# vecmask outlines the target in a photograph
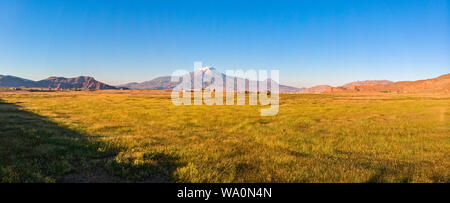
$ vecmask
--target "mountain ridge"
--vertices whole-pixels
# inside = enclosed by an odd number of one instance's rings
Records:
[[[196,87],[208,88],[207,87],[214,89],[219,89],[222,87],[214,87],[208,79],[214,78],[223,78],[225,82],[224,83],[224,92],[227,85],[226,81],[234,80],[236,85],[238,81],[245,80],[241,78],[229,76],[217,71],[214,67],[205,67],[189,72],[191,80],[190,83],[191,87],[187,87],[187,89],[194,89],[194,85]],[[171,76],[161,76],[148,81],[145,81],[141,83],[134,82],[121,85],[117,86],[131,89],[146,90],[158,90],[173,89],[178,85],[187,86],[181,83],[184,82],[171,82]],[[279,92],[284,93],[294,93],[303,90],[302,88],[293,87],[279,84]],[[246,88],[244,89],[248,90],[249,84],[256,85],[259,89],[261,81],[252,81],[245,79]],[[207,82],[203,81],[195,80],[194,75],[200,75],[201,74],[202,78],[206,78]],[[273,80],[270,81],[267,88],[271,89],[271,85]],[[228,88],[236,90],[236,87],[228,87]]]
[[[81,76],[70,78],[61,77],[57,77],[53,76],[42,80],[36,81],[26,79],[14,76],[6,75],[0,75],[0,87],[19,88],[19,87],[34,88],[42,88],[65,89],[87,89],[91,90],[110,89],[117,89],[116,87],[97,81],[95,78],[87,76]]]
[[[327,85],[319,85],[308,88],[299,88],[279,84],[279,93],[324,93],[347,92],[397,92],[399,93],[416,92],[439,91],[450,92],[450,73],[433,78],[413,81],[402,81],[394,82],[387,80],[372,80],[356,81],[345,84],[341,86],[334,87]],[[112,89],[124,88],[142,90],[158,90],[173,89],[182,82],[172,82],[170,76],[166,76],[158,77],[152,80],[139,83],[135,82],[122,85],[114,86],[100,82],[89,76],[81,76],[70,78],[52,76],[42,80],[36,81],[31,80],[9,75],[0,75],[0,87],[15,88],[21,87],[32,88],[72,89],[87,89],[91,90]],[[189,73],[191,78],[191,89],[196,82],[197,87],[210,87],[215,89],[220,87],[211,87],[211,82],[197,81],[193,79],[194,74],[201,74],[205,77],[205,73],[208,77],[215,76],[230,80],[231,77],[217,71],[212,67],[195,70]],[[260,87],[261,81],[251,81],[246,79],[233,77],[236,85],[238,80],[246,83],[246,91],[250,84]],[[271,86],[275,81],[269,79],[268,90],[270,90]],[[235,86],[230,88],[236,90]],[[225,87],[228,84],[224,83]]]
[[[369,80],[359,81],[360,80],[352,82],[345,84],[341,86],[344,87],[348,88],[354,86],[368,85],[371,84],[389,84],[394,83],[393,81],[385,80]]]
[[[413,81],[402,81],[394,82],[387,80],[373,80],[359,81],[351,82],[341,86],[334,87],[327,85],[320,85],[305,89],[298,93],[325,93],[348,92],[393,92],[401,93],[418,92],[431,92],[435,91],[442,92],[450,92],[450,73],[433,78]]]

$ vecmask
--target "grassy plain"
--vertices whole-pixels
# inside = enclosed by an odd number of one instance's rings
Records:
[[[450,95],[399,94],[281,94],[279,115],[272,117],[261,117],[259,113],[261,106],[174,106],[171,102],[169,92],[159,91],[96,91],[86,92],[0,92],[0,182],[446,182],[450,182]]]

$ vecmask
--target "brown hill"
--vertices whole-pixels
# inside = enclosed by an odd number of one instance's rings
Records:
[[[105,84],[95,80],[93,77],[84,76],[80,76],[80,77],[71,78],[57,77],[50,77],[46,79],[37,82],[39,87],[49,88],[70,89],[88,89],[92,90],[105,89],[116,89],[115,87]]]
[[[332,91],[330,90],[334,87],[332,87],[328,85],[320,85],[316,86],[309,88],[304,89],[299,92],[303,93],[320,93]]]
[[[355,86],[367,85],[378,84],[390,84],[394,82],[387,80],[366,80],[364,81],[357,81],[348,83],[342,86],[343,87],[345,88],[349,88]]]
[[[450,92],[450,74],[446,74],[436,78],[414,81],[404,81],[398,82],[384,86],[377,86],[374,88],[378,89],[381,89],[382,91],[395,92],[442,92],[440,91],[446,92]],[[362,87],[363,91],[365,87]]]
[[[304,93],[324,93],[347,92],[394,92],[398,93],[431,92],[450,92],[450,74],[446,74],[436,78],[414,81],[407,81],[393,82],[385,80],[359,81],[353,82],[342,86],[336,87],[331,87],[327,85],[322,85],[309,88],[299,92]]]

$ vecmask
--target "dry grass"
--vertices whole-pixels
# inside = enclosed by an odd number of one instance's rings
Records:
[[[184,182],[450,182],[450,95],[386,94],[282,94],[280,100],[280,113],[273,117],[259,117],[260,106],[173,106],[167,91],[98,91],[94,92],[66,92],[44,93],[6,92],[0,93],[0,146],[0,182],[111,182],[134,181],[165,182],[169,181]]]

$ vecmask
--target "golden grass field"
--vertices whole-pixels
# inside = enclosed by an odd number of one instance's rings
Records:
[[[450,182],[450,94],[280,94],[280,109],[277,116],[261,117],[259,113],[261,106],[174,106],[170,99],[170,91],[81,91],[77,92],[0,92],[0,182],[446,182]]]

